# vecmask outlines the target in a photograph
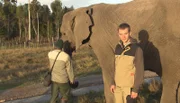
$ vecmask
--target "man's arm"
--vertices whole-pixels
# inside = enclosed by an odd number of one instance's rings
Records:
[[[66,67],[69,79],[71,83],[74,83],[74,75],[72,63],[70,58],[69,56],[67,63],[66,62]]]
[[[144,77],[144,66],[143,53],[142,49],[139,47],[138,47],[135,54],[135,61],[134,62],[136,71],[135,69],[135,73],[134,84],[132,91],[136,93],[138,93],[140,85],[143,83]]]

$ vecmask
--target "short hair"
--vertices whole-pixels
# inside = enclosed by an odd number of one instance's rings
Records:
[[[128,28],[129,33],[131,30],[130,25],[127,23],[121,23],[118,27],[118,31],[120,29],[124,29]]]

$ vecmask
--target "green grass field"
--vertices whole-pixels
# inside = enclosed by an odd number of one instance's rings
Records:
[[[31,84],[42,82],[44,75],[48,69],[49,65],[49,61],[47,55],[50,50],[52,50],[52,48],[48,47],[46,48],[34,48],[18,49],[0,50],[0,56],[1,54],[0,61],[0,91],[19,86],[25,86]],[[95,55],[91,49],[89,48],[82,48],[75,53],[73,57],[73,63],[75,75],[79,77],[88,75],[93,74],[101,74],[101,70],[99,64]],[[143,84],[141,88],[140,87],[140,92],[139,96],[137,100],[138,102],[136,103],[159,103],[162,90],[162,88],[161,84],[157,81],[153,80],[151,84],[147,84],[147,83]],[[97,92],[91,92],[87,94],[77,97],[75,97],[76,103],[105,103],[104,94],[103,92],[95,93]]]
[[[49,47],[45,47],[41,48],[36,48],[16,49],[12,49],[0,50],[0,56],[1,54],[0,61],[0,90],[3,90],[14,87],[15,86],[23,86],[35,83],[40,82],[43,80],[44,75],[47,71],[49,66],[48,53],[48,52],[53,49]],[[89,48],[82,48],[75,53],[73,57],[73,63],[75,76],[83,76],[91,74],[100,74],[101,72],[101,70],[96,57],[92,50]]]

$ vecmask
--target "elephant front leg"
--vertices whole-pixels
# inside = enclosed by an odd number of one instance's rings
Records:
[[[94,36],[94,38],[93,36],[90,43],[93,49],[93,50],[97,57],[100,65],[102,69],[102,74],[104,85],[104,92],[106,103],[114,103],[114,95],[115,94],[111,93],[110,88],[111,85],[113,80],[114,80],[114,71],[115,67],[114,69],[115,60],[114,62],[115,57],[113,49],[112,48],[114,47],[109,46],[109,43],[105,42],[105,39],[108,39],[106,38],[103,39],[104,35],[100,40],[99,37]],[[103,34],[105,33],[100,33]]]
[[[114,100],[114,95],[115,94],[111,93],[110,88],[112,79],[114,79],[109,75],[111,74],[108,74],[113,71],[109,71],[109,73],[107,71],[105,71],[108,69],[102,68],[103,79],[104,85],[104,92],[106,103],[115,103]],[[105,70],[104,70],[104,69],[105,69]]]
[[[180,82],[176,82],[178,83],[164,83],[163,85],[163,89],[161,98],[161,102],[159,103],[180,103]]]

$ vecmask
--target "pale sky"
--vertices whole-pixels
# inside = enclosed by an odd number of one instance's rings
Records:
[[[69,7],[73,5],[75,9],[76,8],[88,6],[93,4],[102,3],[106,3],[115,4],[128,2],[133,0],[61,0],[62,4],[65,6]],[[44,4],[49,5],[55,0],[37,0],[42,4]],[[28,0],[17,0],[18,4],[23,4],[28,2]]]

